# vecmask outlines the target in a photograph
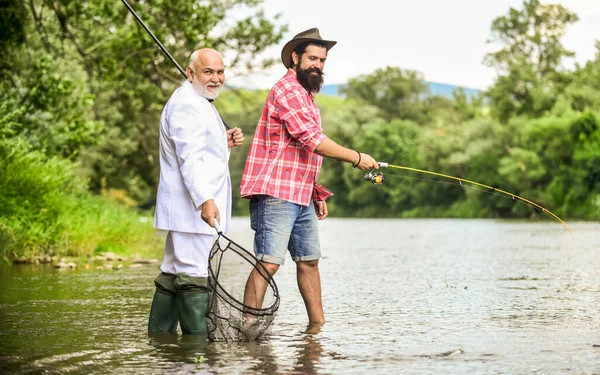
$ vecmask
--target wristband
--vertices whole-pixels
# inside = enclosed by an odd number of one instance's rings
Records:
[[[354,163],[352,164],[353,168],[358,168],[356,167],[360,164],[362,156],[360,152],[356,151],[358,153],[359,157],[358,161],[355,165]]]

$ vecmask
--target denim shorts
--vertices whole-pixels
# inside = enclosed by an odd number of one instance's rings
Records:
[[[255,231],[254,248],[257,259],[265,262],[283,265],[287,249],[289,251],[293,261],[307,261],[319,259],[321,255],[318,228],[318,222],[314,206],[303,206],[280,199],[264,195],[252,196],[250,203],[250,212],[251,228]]]

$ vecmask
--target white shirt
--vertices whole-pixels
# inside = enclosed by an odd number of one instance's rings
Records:
[[[230,151],[227,145],[226,130],[216,109],[209,101],[194,90],[192,83],[186,80],[172,95],[163,110],[160,121],[159,149],[160,153],[160,176],[154,222],[154,226],[159,229],[191,233],[216,234],[215,230],[201,219],[200,212],[203,202],[213,198],[221,216],[220,228],[227,233],[231,214],[231,183],[228,165]]]

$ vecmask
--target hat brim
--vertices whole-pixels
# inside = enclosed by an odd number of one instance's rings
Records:
[[[290,41],[283,47],[281,54],[281,59],[283,63],[286,68],[290,68],[293,64],[292,53],[297,46],[302,43],[307,42],[312,42],[321,43],[325,44],[327,52],[337,43],[337,41],[333,41],[311,38],[298,38]]]

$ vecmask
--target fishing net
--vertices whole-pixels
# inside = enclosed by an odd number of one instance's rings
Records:
[[[268,332],[280,302],[278,290],[274,280],[263,265],[250,252],[220,233],[211,250],[209,266],[209,272],[210,300],[207,315],[208,338],[213,341],[235,342],[240,341],[257,341]],[[258,280],[258,283],[266,283],[267,287],[261,307],[257,308],[244,303],[244,295],[255,293],[254,282],[250,283],[246,292],[246,283],[252,271],[254,271],[254,280]]]

